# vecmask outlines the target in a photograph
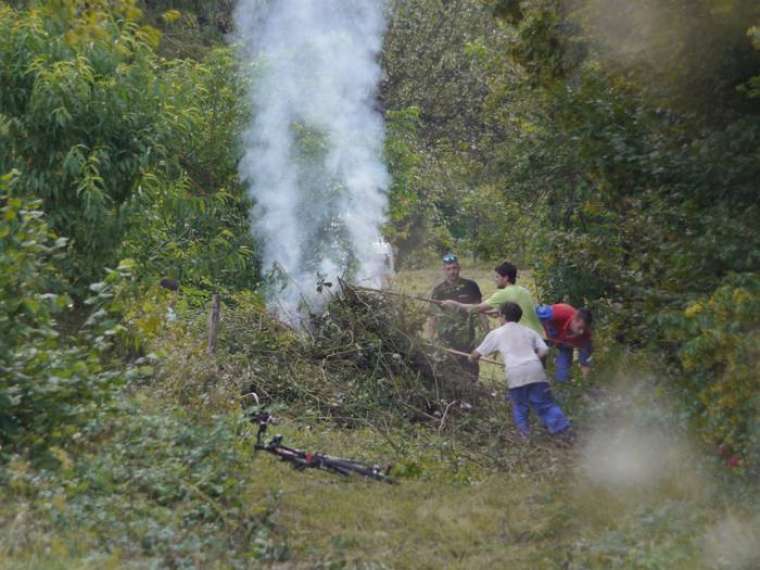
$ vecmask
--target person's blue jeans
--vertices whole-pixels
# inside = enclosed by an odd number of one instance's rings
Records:
[[[530,409],[534,410],[542,424],[551,434],[559,433],[569,428],[570,422],[554,400],[548,382],[538,382],[507,390],[512,406],[513,418],[517,428],[522,434],[527,436],[530,431],[529,419]]]
[[[556,345],[558,350],[555,359],[555,380],[561,383],[566,382],[570,379],[571,373],[571,368],[573,360],[573,347],[565,345]],[[582,366],[589,366],[590,354],[588,349],[579,349],[579,361]]]

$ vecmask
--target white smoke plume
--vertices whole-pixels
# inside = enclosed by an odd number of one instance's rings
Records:
[[[299,305],[305,301],[312,309],[318,302],[316,287],[318,279],[334,283],[336,277],[346,273],[366,284],[379,284],[387,270],[378,251],[387,204],[388,173],[382,161],[384,126],[381,114],[374,108],[376,91],[381,72],[378,62],[384,31],[384,2],[380,0],[240,0],[235,11],[236,33],[242,56],[255,64],[250,96],[255,116],[245,134],[245,155],[239,172],[247,182],[255,203],[253,231],[262,244],[264,271],[280,275],[282,290],[274,291],[270,300],[285,318],[296,321]]]
[[[637,494],[644,491],[652,493],[659,487],[678,487],[684,492],[702,488],[696,476],[697,454],[682,431],[678,429],[675,414],[657,394],[654,379],[650,378],[635,379],[622,377],[597,396],[597,404],[604,414],[594,420],[589,431],[585,436],[579,466],[585,481],[619,495],[630,493]]]
[[[745,569],[760,568],[760,516],[756,516],[752,519],[729,513],[712,527],[705,535],[705,561],[709,568],[740,570]]]
[[[592,482],[616,492],[623,492],[627,490],[641,490],[655,486],[664,480],[676,477],[684,455],[683,451],[678,442],[669,437],[664,431],[657,429],[649,429],[627,425],[620,425],[593,432],[583,450],[582,466],[588,479]]]

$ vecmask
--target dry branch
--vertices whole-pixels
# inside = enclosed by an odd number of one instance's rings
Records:
[[[416,300],[442,306],[442,301],[437,300],[425,297],[407,294],[390,290],[377,289],[373,288],[357,286],[351,286],[352,289],[356,291],[362,291],[371,292],[400,297],[412,300]]]

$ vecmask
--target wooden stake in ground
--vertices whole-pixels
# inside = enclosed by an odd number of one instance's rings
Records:
[[[220,297],[218,293],[214,293],[212,297],[212,305],[208,320],[208,341],[207,352],[210,356],[214,352],[217,338],[219,322],[220,322]]]

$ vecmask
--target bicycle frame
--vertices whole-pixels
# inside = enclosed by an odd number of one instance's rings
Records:
[[[292,448],[282,445],[283,436],[278,434],[272,437],[268,442],[264,443],[263,439],[272,417],[267,413],[263,413],[250,419],[257,422],[259,427],[256,439],[255,450],[262,450],[272,454],[289,463],[297,470],[303,470],[310,468],[326,470],[347,477],[355,473],[371,479],[392,484],[398,483],[387,475],[387,471],[376,465],[368,466],[356,461],[332,456],[315,452],[314,453]]]

